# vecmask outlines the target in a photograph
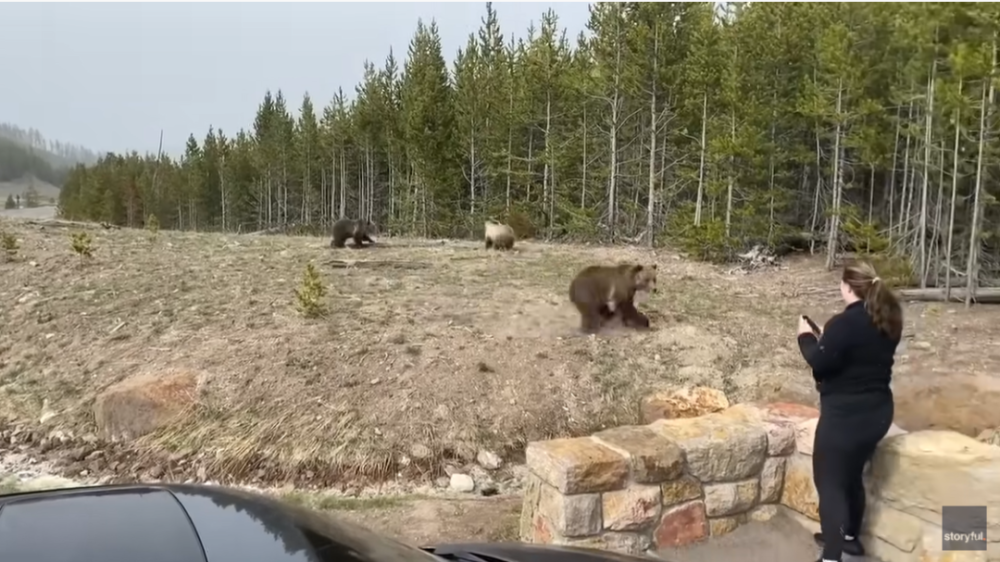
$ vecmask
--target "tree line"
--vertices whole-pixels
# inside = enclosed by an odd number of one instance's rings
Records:
[[[95,163],[99,158],[98,154],[84,147],[56,140],[48,139],[39,131],[33,128],[23,129],[11,123],[0,123],[0,136],[14,141],[24,146],[43,157],[53,168],[60,168],[69,167],[76,163],[91,164]]]
[[[64,216],[138,227],[153,215],[164,228],[242,232],[284,228],[320,232],[341,216],[365,217],[394,234],[463,237],[480,235],[484,217],[508,221],[521,236],[609,242],[676,243],[704,258],[725,259],[751,244],[777,245],[794,233],[827,252],[829,266],[844,245],[903,260],[914,283],[927,286],[987,283],[1000,271],[998,256],[996,65],[1000,9],[994,3],[726,3],[597,3],[592,5],[586,31],[570,39],[551,10],[521,40],[502,33],[494,8],[487,2],[482,24],[450,64],[445,60],[436,24],[419,22],[403,62],[391,51],[383,64],[365,63],[363,80],[349,94],[341,88],[321,110],[307,93],[294,110],[280,90],[266,92],[250,127],[229,133],[210,127],[204,138],[189,137],[184,156],[175,160],[161,154],[106,154],[95,165],[75,167],[59,199]]]
[[[67,178],[70,171],[69,167],[54,167],[42,154],[25,145],[0,135],[0,182],[16,181],[28,176],[33,176],[54,185],[61,185]]]

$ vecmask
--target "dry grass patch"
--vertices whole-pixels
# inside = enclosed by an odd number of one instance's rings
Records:
[[[528,440],[579,434],[637,421],[639,397],[655,389],[677,385],[705,385],[725,390],[732,401],[776,397],[811,400],[814,393],[794,342],[795,316],[803,311],[823,320],[835,307],[836,280],[812,267],[740,277],[727,276],[722,269],[686,261],[667,251],[521,243],[513,253],[485,252],[478,242],[388,240],[373,248],[331,250],[321,238],[160,232],[155,243],[142,230],[91,230],[94,257],[83,262],[71,251],[66,229],[11,225],[28,260],[0,265],[0,409],[24,423],[37,425],[44,397],[56,414],[50,422],[83,433],[94,431],[92,409],[96,396],[110,385],[137,374],[189,370],[205,376],[192,414],[133,443],[139,454],[200,454],[208,475],[216,479],[304,480],[328,485],[352,476],[383,478],[403,470],[432,470],[451,459],[471,461],[481,447],[515,458]],[[659,265],[660,293],[644,306],[657,329],[646,333],[618,330],[593,339],[578,334],[579,317],[567,298],[569,280],[585,265],[628,260]],[[306,319],[295,307],[307,263],[313,263],[324,285],[324,315]]]

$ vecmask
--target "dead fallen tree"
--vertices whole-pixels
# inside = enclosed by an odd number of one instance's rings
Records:
[[[331,260],[326,262],[327,266],[333,268],[378,268],[382,267],[400,269],[423,269],[431,267],[431,263],[393,260]]]
[[[88,229],[94,230],[98,229],[113,230],[118,230],[122,227],[106,222],[84,222],[52,218],[54,219],[19,219],[20,224],[41,227]]]
[[[741,274],[745,275],[766,268],[774,267],[778,265],[778,259],[774,252],[762,245],[756,245],[747,252],[737,255],[737,265],[728,271],[728,275],[734,275]]]
[[[914,288],[898,290],[899,296],[905,300],[921,302],[964,302],[966,295],[966,289],[962,288],[953,288],[950,292],[950,297],[946,295],[946,291],[942,288],[928,288],[924,289]],[[979,304],[1000,304],[1000,288],[980,288],[973,291],[973,297],[972,301]]]
[[[290,223],[248,233],[248,235],[254,236],[257,235],[269,235],[286,234],[300,226],[296,223]]]

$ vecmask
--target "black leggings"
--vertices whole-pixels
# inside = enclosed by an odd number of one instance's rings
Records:
[[[860,532],[866,504],[866,495],[862,477],[865,464],[870,460],[879,442],[887,433],[893,419],[894,407],[892,394],[887,392],[858,395],[835,395],[822,398],[820,416],[816,427],[813,454],[813,475],[819,498],[819,512],[824,545],[822,559],[838,561],[842,559],[843,535],[858,537]]]

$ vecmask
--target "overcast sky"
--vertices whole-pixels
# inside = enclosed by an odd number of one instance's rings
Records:
[[[449,65],[469,34],[478,31],[486,3],[0,3],[0,121],[37,129],[48,139],[74,143],[97,151],[156,150],[160,128],[164,130],[164,149],[177,155],[190,132],[202,140],[210,124],[229,132],[250,127],[257,107],[266,89],[281,89],[295,110],[308,90],[319,112],[340,86],[351,94],[362,75],[365,58],[382,67],[391,46],[401,66],[419,18],[437,21]],[[549,6],[555,10],[572,41],[588,20],[588,3],[499,3],[494,3],[503,33],[521,37]]]

